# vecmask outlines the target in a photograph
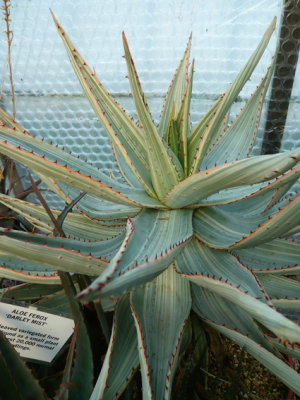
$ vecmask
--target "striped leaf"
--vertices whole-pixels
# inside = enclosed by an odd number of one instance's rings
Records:
[[[151,207],[151,203],[154,207],[163,207],[158,201],[151,197],[142,189],[135,189],[129,186],[120,184],[103,173],[90,166],[86,163],[78,161],[78,159],[69,155],[61,150],[27,135],[21,134],[0,126],[0,151],[4,154],[20,162],[34,171],[37,170],[41,174],[67,184],[87,193],[98,196],[108,201],[116,202],[120,204],[131,205],[141,205],[140,201],[144,202],[144,206]],[[129,199],[133,194],[134,199]],[[24,146],[25,150],[19,146]],[[14,145],[9,143],[16,143]]]
[[[1,331],[0,333],[0,350],[1,354],[0,361],[0,373],[1,395],[3,398],[15,400],[45,400],[46,397],[41,387],[23,361],[19,357],[17,352],[5,337]]]
[[[191,167],[190,172],[191,174],[196,172],[200,167],[203,159],[211,143],[214,143],[216,131],[218,133],[218,128],[222,123],[225,116],[241,90],[250,77],[263,54],[271,37],[276,25],[276,18],[274,18],[264,35],[260,43],[244,67],[237,76],[229,88],[223,96],[215,115],[208,125],[200,143],[199,143],[195,153],[190,152]]]
[[[128,296],[124,296],[119,299],[116,307],[114,317],[111,338],[104,362],[99,376],[92,394],[89,400],[110,400],[119,398],[124,389],[138,367],[139,361],[137,348],[138,344],[135,326],[130,307]]]
[[[201,164],[202,169],[208,168],[208,169],[212,168],[217,160],[218,164],[240,160],[248,156],[255,139],[261,114],[262,106],[273,72],[275,64],[275,57],[271,66],[254,93],[247,102],[230,126],[224,130],[223,128],[221,133],[210,146]]]
[[[1,231],[0,242],[1,253],[0,254],[0,261],[3,268],[3,263],[13,267],[18,264],[18,260],[25,260],[27,268],[33,262],[32,269],[40,275],[44,270],[40,272],[35,268],[35,264],[50,268],[55,270],[92,275],[99,275],[108,265],[108,261],[100,258],[96,249],[95,256],[88,254],[81,253],[76,246],[76,241],[57,237],[52,239],[47,236],[32,234],[28,234],[17,231],[13,231],[9,232]],[[76,250],[71,250],[73,241]],[[61,247],[62,242],[67,249]],[[31,281],[22,277],[24,281]],[[10,265],[10,259],[14,264]],[[19,267],[22,268],[22,262]]]
[[[130,300],[138,334],[139,354],[141,369],[143,389],[143,398],[159,400],[170,399],[172,380],[176,368],[180,343],[184,325],[189,313],[191,305],[190,291],[188,281],[179,277],[172,265],[167,269],[152,282],[147,283],[145,287],[137,289],[131,293]],[[157,334],[159,331],[159,339]]]
[[[266,199],[265,208],[269,208],[282,198],[295,182],[300,178],[300,166],[298,166],[293,168],[289,171],[271,181],[264,183],[249,185],[245,185],[222,190],[221,191],[201,200],[198,205],[199,207],[206,206],[210,206],[223,205],[241,201],[253,197],[261,196],[270,191],[270,197],[268,201]]]
[[[237,249],[232,249],[232,253],[237,256],[242,263],[255,271],[255,274],[259,274],[260,278],[263,274],[270,275],[295,275],[299,273],[300,269],[300,243],[290,240],[280,239],[276,239],[270,242],[258,245],[253,248],[236,250]]]
[[[192,35],[190,35],[185,52],[176,70],[170,85],[167,92],[163,105],[161,113],[160,120],[158,128],[158,132],[161,137],[165,136],[170,122],[170,119],[172,112],[173,107],[175,116],[180,109],[182,99],[186,90],[187,76],[188,67],[191,42]]]
[[[138,117],[143,129],[143,137],[147,147],[149,167],[150,167],[151,179],[156,195],[160,199],[170,190],[172,186],[176,185],[182,176],[178,175],[180,171],[176,170],[171,158],[170,158],[153,122],[150,114],[146,107],[140,91],[140,87],[126,38],[123,32],[123,41],[128,73],[133,99],[135,103],[136,110]],[[176,158],[175,154],[173,157]]]
[[[85,94],[93,108],[99,120],[105,129],[111,141],[117,149],[129,167],[150,195],[155,197],[150,180],[147,153],[142,133],[130,117],[125,112],[122,108],[109,94],[101,84],[94,73],[88,66],[73,45],[65,32],[59,24],[52,13],[53,18],[59,33],[63,41],[72,66]]]
[[[201,200],[223,189],[244,185],[250,185],[270,180],[279,176],[290,169],[300,161],[300,150],[296,149],[289,152],[273,155],[258,156],[249,158],[215,167],[205,171],[199,172],[190,176],[183,181],[177,184],[162,200],[163,203],[172,208],[179,208],[196,204]]]
[[[120,221],[113,224],[93,219],[82,213],[77,213],[69,212],[64,220],[62,228],[64,232],[67,236],[70,235],[76,238],[81,238],[87,240],[102,240],[109,239],[124,232],[125,224]],[[0,195],[0,202],[20,215],[25,218],[36,227],[47,233],[52,233],[55,227],[44,207],[31,203],[20,200],[1,194]],[[57,219],[61,213],[61,210],[56,210],[52,209],[53,216]]]
[[[284,234],[290,229],[299,224],[300,220],[300,214],[296,211],[299,207],[300,199],[299,195],[284,200],[263,213],[251,213],[245,208],[239,211],[233,211],[232,207],[228,206],[212,207],[202,208],[196,211],[193,219],[193,223],[196,236],[204,243],[211,247],[219,249],[229,249],[234,248],[238,249],[257,246],[263,243],[268,242]]]
[[[141,284],[153,279],[167,268],[178,254],[192,237],[193,233],[192,224],[192,210],[175,210],[165,211],[145,210],[134,218],[128,221],[126,237],[117,254],[111,261],[108,269],[102,274],[85,290],[80,294],[79,298],[87,301],[97,297],[117,296]]]
[[[60,284],[60,279],[55,270],[47,266],[42,265],[34,262],[25,260],[25,259],[16,257],[12,248],[10,253],[6,254],[6,252],[0,253],[0,277],[24,282],[46,284],[50,284],[55,285]],[[18,245],[18,240],[16,244]]]
[[[251,316],[251,315],[237,304],[230,301],[212,291],[206,289],[192,284],[193,309],[201,318],[205,318],[231,329],[236,330],[240,333],[248,336],[266,349],[274,353],[281,358],[280,354],[270,342],[268,337],[265,336],[261,329]]]

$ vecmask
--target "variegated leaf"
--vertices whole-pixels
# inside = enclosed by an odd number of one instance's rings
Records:
[[[108,261],[98,257],[102,252],[92,243],[76,242],[75,240],[60,238],[59,237],[53,238],[46,236],[34,234],[28,234],[17,231],[3,231],[2,229],[0,239],[0,263],[5,262],[9,268],[10,263],[10,259],[18,266],[18,259],[27,262],[26,265],[33,263],[33,269],[35,270],[34,264],[36,264],[58,270],[89,275],[99,275],[108,265]],[[115,251],[117,247],[115,238],[110,241],[105,241],[104,244],[100,244],[101,250],[107,247],[109,252]],[[87,254],[82,253],[78,250],[78,246],[86,247]],[[95,256],[90,255],[89,250],[95,246]],[[21,279],[28,282],[28,279]],[[119,238],[117,238],[117,243],[123,243],[118,242]],[[110,244],[114,245],[110,248]],[[77,250],[72,250],[73,247]],[[66,248],[60,246],[66,246]]]
[[[269,192],[270,196],[266,200],[264,208],[265,209],[269,208],[282,198],[291,187],[300,177],[300,166],[298,166],[293,168],[289,171],[271,181],[250,185],[245,185],[222,190],[221,191],[201,200],[198,205],[199,207],[210,206],[224,205],[236,202],[239,202],[249,198],[261,196]]]
[[[99,376],[92,394],[89,400],[110,400],[119,398],[122,392],[133,375],[138,366],[139,361],[138,354],[138,343],[134,320],[132,316],[128,296],[122,296],[118,302],[115,311],[111,337],[104,362]]]
[[[215,167],[208,170],[196,173],[190,176],[176,185],[161,201],[171,208],[178,208],[195,205],[201,200],[224,189],[244,185],[250,185],[270,180],[279,176],[290,169],[300,161],[300,150],[296,149],[291,151],[280,154],[259,156],[249,158]]]
[[[27,135],[16,132],[0,126],[0,152],[22,163],[34,171],[37,170],[41,174],[67,184],[77,189],[99,197],[109,201],[127,205],[143,205],[147,207],[151,207],[151,203],[154,207],[162,208],[163,207],[158,201],[151,197],[142,189],[136,189],[126,185],[117,182],[98,170],[59,149]],[[19,146],[24,146],[25,150]],[[132,195],[135,199],[131,199]]]
[[[118,221],[114,224],[91,218],[82,213],[75,213],[69,212],[64,220],[62,228],[66,235],[70,235],[76,238],[82,238],[86,240],[102,240],[109,239],[124,232],[125,226],[125,222]],[[0,202],[13,210],[26,219],[36,227],[47,233],[52,233],[55,227],[44,207],[40,206],[1,194],[0,195]],[[61,210],[52,209],[51,211],[56,219],[60,216]]]
[[[300,220],[300,215],[297,211],[300,201],[300,195],[283,200],[263,213],[251,213],[245,208],[238,210],[233,210],[233,206],[208,207],[197,210],[193,219],[193,223],[196,236],[204,243],[211,247],[218,249],[229,249],[234,248],[239,249],[244,248],[253,247],[272,240],[284,234],[290,229],[299,224]],[[243,213],[245,209],[246,215]]]
[[[203,134],[201,142],[199,142],[195,153],[190,152],[190,159],[191,165],[190,174],[195,173],[199,168],[210,144],[215,142],[215,135],[218,131],[218,127],[222,124],[224,118],[232,104],[247,81],[250,77],[266,48],[274,30],[276,25],[276,18],[274,18],[264,35],[260,43],[244,67],[237,76],[229,88],[222,97],[220,104],[213,118],[208,125],[204,134]]]
[[[206,155],[203,159],[201,165],[201,169],[212,168],[217,160],[219,165],[226,162],[232,162],[236,160],[240,160],[247,157],[253,145],[257,131],[260,118],[263,101],[271,79],[275,64],[275,57],[274,60],[266,75],[262,80],[256,90],[247,102],[230,126],[226,128],[216,137],[215,142],[211,143]]]
[[[56,285],[60,283],[60,279],[56,271],[53,269],[34,262],[33,261],[29,261],[16,257],[12,248],[11,253],[13,255],[8,255],[0,252],[0,277],[20,281],[32,283],[49,284]]]
[[[237,260],[225,251],[219,251],[213,250],[193,240],[192,244],[188,245],[177,258],[177,264],[182,272],[180,273],[192,282],[204,288],[212,291],[237,304],[263,325],[273,332],[282,339],[292,342],[300,343],[300,327],[276,311],[270,304],[271,304],[254,274],[249,270],[237,262]],[[226,278],[224,279],[226,273]]]
[[[172,380],[176,368],[181,337],[183,332],[183,328],[190,311],[191,303],[189,284],[187,280],[181,279],[175,270],[172,265],[151,282],[147,283],[145,287],[141,287],[132,292],[130,299],[137,330],[139,346],[139,353],[143,387],[143,399],[165,400],[170,399]],[[159,339],[157,334],[159,331]]]
[[[62,39],[75,73],[82,87],[85,94],[93,108],[99,120],[105,129],[111,141],[118,150],[129,167],[150,195],[155,197],[150,180],[147,152],[142,133],[130,117],[125,112],[122,108],[109,94],[101,84],[97,78],[95,73],[91,70],[74,46],[52,13],[53,18],[59,33]]]
[[[129,219],[127,227],[127,234],[122,245],[115,257],[111,260],[109,268],[86,289],[80,294],[79,298],[86,301],[98,297],[117,296],[141,284],[151,280],[167,268],[193,235],[192,222],[192,210],[173,210],[167,211],[145,210],[133,219]]]
[[[259,276],[266,274],[267,276],[276,274],[277,275],[297,275],[300,270],[300,243],[290,240],[280,239],[276,239],[270,242],[261,244],[252,248],[240,249],[241,250],[232,249],[232,253],[239,258],[242,263],[252,269]]]
[[[300,282],[296,280],[286,277],[268,274],[260,274],[259,278],[265,289],[270,297],[272,302],[276,308],[294,310],[300,310]]]
[[[191,290],[193,301],[193,309],[201,318],[205,318],[233,330],[237,330],[241,334],[249,336],[253,340],[265,348],[281,358],[280,354],[264,334],[250,315],[242,308],[238,304],[234,303],[215,293],[215,292],[193,284]]]
[[[134,66],[125,35],[123,34],[123,41],[130,85],[131,85],[132,96],[134,100],[138,117],[143,129],[143,135],[147,148],[151,179],[156,195],[160,199],[183,177],[180,173],[181,171],[176,170],[175,166],[168,154],[149,113],[142,98],[139,87],[139,83]],[[175,153],[172,158],[176,159]]]
[[[158,128],[158,132],[161,137],[165,136],[168,129],[173,107],[175,116],[179,110],[181,103],[183,97],[186,89],[187,75],[191,42],[192,35],[190,35],[185,52],[177,68],[167,92],[163,105],[161,113],[160,120]]]

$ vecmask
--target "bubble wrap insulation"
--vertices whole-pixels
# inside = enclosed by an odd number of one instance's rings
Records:
[[[95,69],[101,82],[131,115],[135,116],[132,99],[128,97],[129,87],[122,47],[121,32],[125,30],[132,53],[153,117],[157,122],[166,90],[184,50],[191,30],[193,34],[191,57],[196,59],[191,113],[192,123],[197,122],[215,98],[227,88],[255,48],[274,15],[280,19],[282,0],[234,0],[230,1],[216,0],[207,1],[201,0],[76,0],[42,0],[12,0],[11,13],[11,28],[13,32],[12,54],[13,76],[16,98],[16,120],[37,137],[44,137],[102,168],[108,173],[109,169],[115,172],[116,167],[108,141],[88,102],[83,95],[49,12],[50,8],[88,64]],[[299,129],[300,112],[299,93],[299,75],[294,88],[282,149],[287,150],[300,144]],[[253,91],[269,65],[275,48],[278,34],[278,28],[253,76],[241,94],[241,100],[246,99]],[[6,70],[7,42],[3,32],[0,39],[0,54],[2,61],[0,68],[0,76],[5,76],[1,106],[11,113],[11,102],[9,80]],[[266,111],[264,111],[253,154],[259,154]],[[243,105],[243,101],[234,104],[233,113],[238,112]],[[1,33],[5,27],[2,20]]]

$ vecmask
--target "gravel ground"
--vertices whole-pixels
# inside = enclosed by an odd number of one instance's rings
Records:
[[[287,394],[288,390],[286,386],[249,354],[245,351],[244,354],[240,378],[239,395],[229,400],[240,400],[244,399],[257,400],[287,400]],[[225,337],[224,344],[226,356],[223,365],[221,369],[216,367],[216,361],[212,355],[210,359],[209,371],[211,375],[208,375],[208,387],[212,387],[217,386],[215,400],[224,400],[226,398],[226,394],[230,388],[233,377],[236,373],[241,353],[241,348]]]

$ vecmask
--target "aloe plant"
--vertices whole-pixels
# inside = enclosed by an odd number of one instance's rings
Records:
[[[43,207],[2,195],[0,201],[24,217],[37,228],[39,233],[28,233],[2,229],[0,239],[1,275],[27,282],[57,284],[59,271],[88,275],[94,280],[76,298],[84,302],[99,300],[115,311],[110,342],[102,368],[90,400],[118,398],[139,366],[141,371],[144,399],[169,399],[185,324],[192,309],[207,323],[242,346],[295,392],[300,394],[300,379],[298,374],[287,365],[283,352],[299,359],[300,327],[279,311],[286,309],[299,310],[299,281],[288,277],[298,274],[300,244],[288,238],[300,230],[299,194],[287,194],[300,175],[300,149],[274,155],[249,156],[256,135],[263,101],[272,76],[274,60],[250,98],[232,123],[228,124],[230,108],[254,70],[268,44],[276,23],[274,19],[251,57],[225,93],[220,96],[196,125],[192,127],[189,116],[194,68],[194,62],[189,69],[190,39],[166,95],[158,126],[154,125],[124,34],[123,40],[129,80],[138,118],[138,125],[109,94],[75,48],[53,15],[56,26],[81,86],[110,140],[120,172],[118,180],[76,157],[33,137],[1,110],[0,152],[30,167],[51,189],[69,203],[81,192],[87,193],[66,217],[62,227],[66,237],[55,236],[53,223]],[[52,210],[54,216],[59,217],[59,210]]]

